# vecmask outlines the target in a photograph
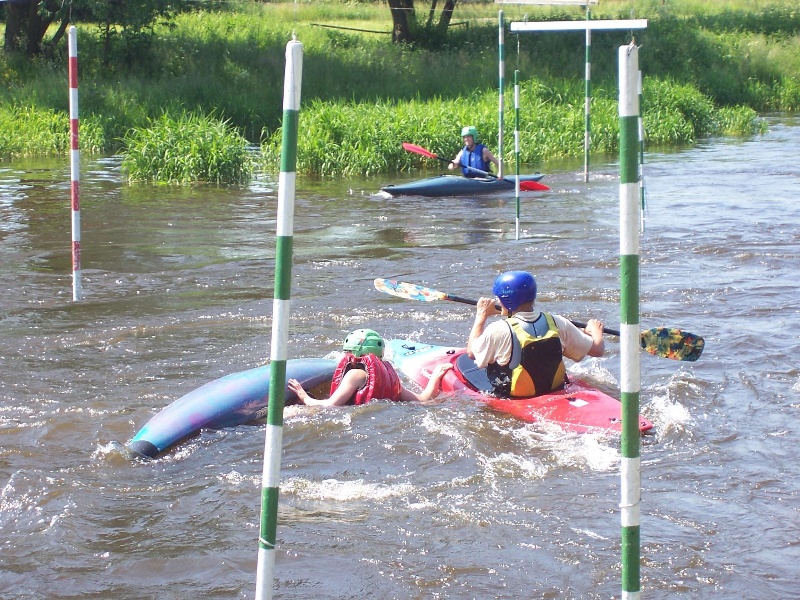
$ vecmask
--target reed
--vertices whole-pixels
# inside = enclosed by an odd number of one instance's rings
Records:
[[[285,43],[294,31],[304,45],[303,108],[300,119],[310,127],[299,143],[309,145],[297,168],[320,173],[359,173],[416,166],[418,158],[403,157],[398,143],[409,139],[429,141],[442,152],[456,151],[461,141],[452,133],[465,121],[479,126],[491,143],[496,124],[497,40],[495,4],[471,3],[458,5],[457,24],[437,48],[392,46],[387,35],[319,27],[320,23],[390,32],[390,10],[380,3],[305,2],[291,4],[255,3],[181,14],[174,28],[159,27],[150,45],[117,48],[113,64],[103,64],[102,40],[92,27],[79,26],[81,122],[96,128],[95,142],[83,144],[84,151],[123,152],[131,130],[141,131],[167,114],[224,115],[229,125],[252,143],[263,143],[267,157],[274,157],[276,133],[280,128]],[[786,4],[771,0],[720,0],[714,3],[691,0],[607,0],[596,7],[596,17],[648,17],[649,26],[636,41],[643,44],[642,61],[646,77],[646,121],[650,143],[685,143],[713,132],[721,123],[745,133],[757,128],[750,116],[755,111],[800,110],[800,17]],[[582,112],[583,34],[520,36],[519,47],[507,38],[507,69],[520,68],[532,110],[523,106],[523,125],[531,138],[526,160],[537,162],[552,156],[571,156],[582,153]],[[22,106],[46,114],[67,115],[66,56],[26,63],[0,53],[0,112]],[[593,149],[599,152],[615,150],[616,47],[629,36],[606,34],[593,37]],[[0,146],[0,158],[26,153],[66,153],[65,145],[49,141],[47,119],[32,119],[30,126],[42,131]],[[523,10],[533,18],[580,18],[580,11],[529,6],[506,9],[508,19],[521,19]],[[6,113],[1,135],[14,139],[19,128]],[[384,112],[397,115],[394,123],[385,123]]]
[[[6,103],[0,103],[0,158],[10,159],[40,155],[66,155],[70,148],[70,130],[68,114],[39,108],[34,105],[10,105]],[[104,145],[104,138],[101,126],[95,118],[89,118],[80,123],[79,144],[82,150],[90,154],[100,152]]]
[[[297,170],[325,176],[362,174],[366,175],[395,170],[403,171],[432,165],[431,160],[403,151],[402,142],[414,142],[444,157],[454,157],[462,145],[459,133],[462,126],[476,124],[483,143],[496,149],[498,127],[497,92],[491,91],[456,100],[435,99],[369,103],[311,101],[300,114]],[[716,108],[711,100],[690,86],[646,78],[644,89],[646,100],[644,119],[647,143],[657,145],[678,145],[691,143],[701,137],[717,134],[749,134],[763,130],[763,123],[752,109],[746,107]],[[582,156],[584,139],[583,82],[578,80],[570,82],[557,81],[548,86],[539,79],[522,82],[520,93],[521,159],[525,164],[536,164],[550,158]],[[592,148],[597,153],[618,152],[618,112],[616,90],[598,89],[593,100],[592,115]],[[281,133],[279,129],[262,144],[262,155],[267,169],[275,169],[280,155]],[[513,148],[508,147],[503,158],[506,162],[513,160]],[[507,127],[514,120],[510,107],[505,119]],[[510,139],[512,132],[509,128],[505,135]]]
[[[121,167],[131,181],[141,181],[174,184],[199,183],[228,184],[242,184],[248,182],[253,171],[253,159],[246,140],[224,120],[195,113],[183,113],[176,117],[166,114],[148,123],[146,127],[132,129],[124,140],[126,149]]]

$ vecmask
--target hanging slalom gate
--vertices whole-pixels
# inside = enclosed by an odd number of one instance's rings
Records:
[[[610,30],[641,29],[647,27],[647,20],[643,19],[619,20],[590,20],[590,13],[587,8],[587,19],[583,21],[539,21],[510,22],[510,29],[511,33],[559,31],[586,31],[585,104],[584,160],[584,181],[589,182],[589,157],[591,140],[590,123],[591,88],[591,30]]]
[[[639,285],[639,193],[637,153],[638,143],[639,96],[637,92],[638,70],[638,49],[633,43],[619,48],[620,191],[620,311],[621,375],[620,380],[622,412],[621,459],[621,502],[622,600],[638,600],[640,596],[640,504],[641,486],[640,433],[638,427],[640,396]]]
[[[621,392],[622,414],[621,457],[621,502],[622,600],[636,600],[640,598],[640,507],[641,485],[640,434],[638,427],[640,392],[639,315],[639,240],[644,198],[641,164],[638,154],[643,154],[643,129],[640,110],[641,82],[638,59],[638,48],[633,43],[619,48],[620,205],[620,234]],[[590,30],[631,29],[646,28],[647,20],[589,20],[587,11],[587,21],[511,22],[511,32],[558,31],[576,31],[585,29],[587,33],[586,79],[585,181],[588,181],[590,74]],[[517,194],[517,223],[519,223],[519,194]],[[518,91],[515,76],[515,103]],[[501,25],[504,18],[500,10]],[[519,138],[515,132],[515,144]],[[501,69],[503,63],[501,50]]]
[[[81,251],[80,246],[81,236],[79,187],[80,173],[78,90],[77,35],[77,28],[71,25],[68,32],[68,62],[69,96],[70,144],[71,196],[71,221],[72,241],[71,245],[72,259],[73,301],[82,300],[81,265]]]
[[[276,252],[271,344],[270,382],[282,382],[286,380],[292,263],[293,257],[293,231],[295,206],[297,141],[302,75],[303,44],[294,39],[286,45],[286,58],[283,105],[283,127],[278,194]],[[265,600],[272,598],[277,524],[284,409],[286,390],[284,385],[271,385],[269,389],[268,411],[263,463],[261,516],[257,567],[256,600]]]

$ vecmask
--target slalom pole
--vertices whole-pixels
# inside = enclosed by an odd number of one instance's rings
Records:
[[[638,88],[639,110],[638,122],[639,144],[639,179],[641,212],[640,217],[640,227],[642,234],[645,230],[645,211],[646,207],[644,177],[644,138],[643,115],[643,79],[641,69],[638,72]]]
[[[82,297],[81,266],[81,257],[80,246],[81,236],[79,184],[80,178],[79,121],[78,92],[77,32],[76,26],[70,26],[68,33],[68,68],[69,90],[70,134],[71,205],[71,237],[73,301],[79,301]]]
[[[590,135],[591,90],[591,28],[587,26],[585,34],[585,121],[584,144],[584,182],[589,182],[589,168],[591,140]],[[587,22],[591,20],[591,12],[587,3],[586,12],[586,18]]]
[[[515,184],[516,202],[516,240],[520,240],[520,133],[519,129],[520,125],[520,100],[519,77],[519,70],[515,70],[514,77],[514,92],[515,124],[514,139],[515,147],[515,160],[516,180]]]
[[[637,154],[637,136],[639,111],[637,90],[638,48],[633,43],[619,48],[620,182],[620,240],[621,378],[622,425],[621,440],[621,504],[622,600],[638,600],[640,596],[640,505],[641,489],[640,433],[638,427],[640,383],[639,322],[639,193]]]
[[[262,501],[257,570],[256,600],[272,599],[277,523],[284,405],[289,322],[295,197],[298,119],[301,93],[303,44],[294,39],[287,44],[284,89],[281,160],[278,191],[278,198],[273,317],[271,344],[270,381],[277,384],[270,385],[262,478]]]
[[[499,118],[498,141],[498,158],[500,165],[498,171],[498,177],[503,179],[504,175],[503,131],[504,127],[504,80],[505,58],[504,31],[504,13],[501,9],[499,12]]]

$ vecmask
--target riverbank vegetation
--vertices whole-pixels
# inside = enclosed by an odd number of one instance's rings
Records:
[[[305,46],[298,171],[328,174],[374,173],[420,166],[420,157],[403,152],[399,143],[410,140],[447,156],[456,152],[461,142],[456,132],[464,123],[478,126],[490,147],[497,142],[497,4],[459,4],[446,36],[415,45],[391,44],[391,16],[385,4],[329,2],[325,3],[270,4],[198,3],[203,8],[175,16],[171,27],[157,26],[152,36],[107,44],[108,35],[93,24],[79,24],[79,57],[81,144],[83,152],[133,152],[128,146],[156,125],[165,139],[174,134],[163,128],[187,128],[186,113],[219,133],[222,126],[235,154],[242,138],[261,145],[273,170],[279,146],[285,45],[294,33]],[[756,113],[800,110],[800,12],[793,3],[774,0],[639,0],[606,0],[593,10],[592,18],[648,18],[648,29],[635,32],[644,78],[644,121],[648,145],[684,144],[708,135],[754,133],[761,127]],[[506,34],[507,98],[515,68],[521,72],[523,162],[536,163],[556,156],[579,156],[583,150],[584,33]],[[60,54],[31,60],[0,52],[0,159],[68,151],[68,97],[66,91],[66,48]],[[613,152],[617,147],[616,84],[616,47],[630,41],[632,32],[597,32],[592,39],[592,140],[595,153]],[[580,9],[506,5],[505,20],[584,19]],[[514,110],[507,99],[506,127],[510,138]]]
[[[173,115],[164,113],[161,117],[148,122],[144,127],[130,129],[123,141],[125,148],[122,168],[130,181],[146,181],[183,184],[204,183],[224,183],[243,184],[249,181],[254,165],[252,154],[248,150],[248,141],[225,122],[210,115],[202,115],[187,113]]]

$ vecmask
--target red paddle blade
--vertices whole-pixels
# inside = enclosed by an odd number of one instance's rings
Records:
[[[525,191],[548,191],[551,189],[546,185],[538,182],[532,181],[520,181],[520,190]]]
[[[402,146],[404,150],[414,153],[430,158],[434,158],[438,159],[437,155],[417,145],[409,143],[403,143]]]

